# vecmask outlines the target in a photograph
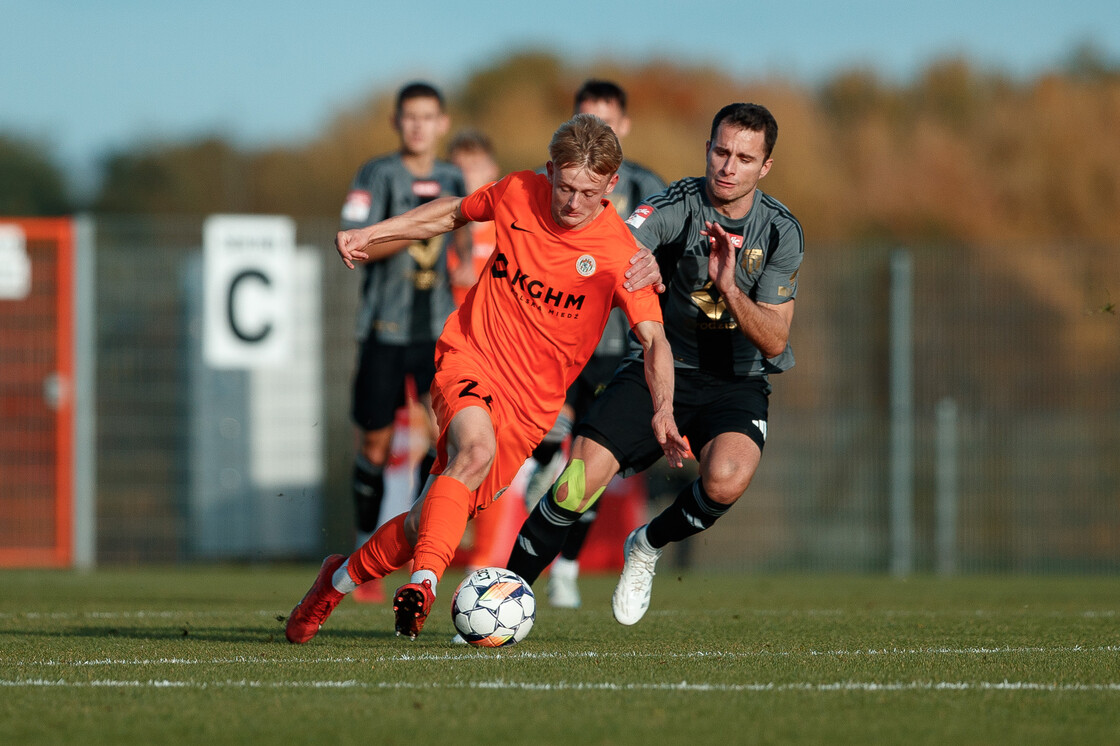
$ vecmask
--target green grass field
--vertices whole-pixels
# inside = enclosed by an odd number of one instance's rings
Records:
[[[993,577],[960,579],[806,576],[677,575],[666,568],[656,579],[652,610],[640,624],[626,629],[614,623],[608,607],[614,576],[585,577],[583,610],[555,611],[543,603],[529,639],[511,649],[481,650],[450,645],[449,595],[461,572],[451,571],[423,635],[414,642],[394,637],[389,606],[343,602],[318,637],[303,647],[286,643],[281,621],[312,580],[317,567],[108,570],[94,572],[0,571],[0,744],[58,743],[268,744],[608,744],[743,743],[1120,744],[1120,580],[1103,577]]]

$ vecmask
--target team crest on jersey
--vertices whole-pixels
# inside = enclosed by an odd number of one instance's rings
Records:
[[[654,212],[654,208],[646,204],[642,204],[635,210],[625,222],[629,225],[635,228],[639,228]]]
[[[370,213],[371,203],[371,196],[370,192],[363,190],[351,190],[348,194],[342,209],[342,219],[353,222],[360,222],[368,219]]]
[[[743,252],[741,257],[740,264],[749,274],[754,274],[761,268],[763,261],[764,253],[761,248],[753,248]]]
[[[596,261],[591,255],[585,254],[580,256],[576,263],[576,269],[579,274],[584,277],[588,277],[595,273],[596,269]]]

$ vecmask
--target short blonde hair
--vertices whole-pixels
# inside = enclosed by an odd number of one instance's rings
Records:
[[[576,114],[555,132],[549,145],[550,158],[555,168],[578,167],[601,176],[613,175],[619,168],[623,159],[622,149],[615,133],[603,120],[591,114]]]

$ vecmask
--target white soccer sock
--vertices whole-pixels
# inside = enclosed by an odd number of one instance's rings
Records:
[[[550,572],[551,576],[575,579],[579,574],[579,565],[578,560],[570,560],[559,556],[553,563]]]
[[[646,531],[648,524],[642,526],[636,535],[634,545],[638,550],[652,556],[660,556],[662,550],[653,548],[648,540]]]
[[[419,570],[411,574],[410,582],[416,584],[422,584],[423,580],[428,580],[434,595],[435,593],[438,580],[434,572],[427,570]]]
[[[339,593],[347,594],[355,590],[358,586],[349,575],[348,570],[348,559],[335,572],[332,577],[332,585]]]

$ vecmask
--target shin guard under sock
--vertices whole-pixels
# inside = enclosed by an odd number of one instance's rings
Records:
[[[372,579],[383,577],[406,564],[413,554],[413,549],[405,537],[404,525],[407,514],[403,513],[384,523],[364,545],[350,555],[347,564],[348,571],[352,579],[359,584]]]
[[[648,524],[646,532],[647,540],[653,548],[659,549],[672,542],[677,542],[711,527],[731,506],[714,502],[704,490],[701,480],[697,479],[682,490],[673,503],[664,510]]]
[[[560,507],[554,501],[550,493],[539,501],[522,526],[514,543],[507,566],[512,571],[519,575],[531,585],[557,556],[571,526],[579,520],[580,513]]]
[[[560,556],[571,561],[577,560],[592,525],[597,515],[597,510],[593,509],[584,514],[569,530],[560,552]]]
[[[449,565],[463,537],[468,519],[470,508],[471,493],[465,485],[454,478],[441,475],[435,478],[425,497],[422,508],[417,542],[413,558],[413,570],[431,570],[439,579]]]

